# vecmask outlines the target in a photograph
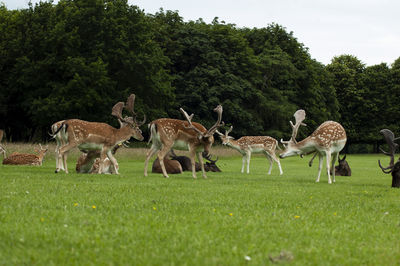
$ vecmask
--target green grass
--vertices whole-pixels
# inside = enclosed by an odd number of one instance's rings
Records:
[[[193,180],[189,171],[166,179],[159,174],[149,174],[148,178],[143,177],[144,150],[126,149],[116,156],[120,165],[120,175],[54,174],[55,162],[51,152],[42,167],[12,166],[0,166],[0,265],[265,265],[272,264],[270,257],[278,264],[303,265],[398,265],[400,261],[400,243],[399,239],[400,219],[400,190],[391,188],[391,176],[382,173],[377,164],[377,159],[388,160],[382,155],[348,155],[347,159],[353,171],[353,177],[337,177],[335,184],[329,185],[324,170],[320,183],[315,183],[317,163],[310,169],[307,164],[309,158],[288,158],[281,161],[284,173],[281,177],[275,164],[271,176],[267,175],[267,160],[260,156],[253,156],[249,175],[240,173],[241,159],[238,155],[217,147],[220,158],[218,163],[223,173],[208,173],[208,179],[203,179],[198,173],[198,180]],[[69,166],[71,173],[75,166],[76,154],[70,155]]]

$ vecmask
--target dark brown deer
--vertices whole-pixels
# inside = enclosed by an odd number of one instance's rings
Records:
[[[383,129],[379,132],[383,135],[385,140],[389,148],[389,152],[387,152],[380,148],[382,152],[386,155],[390,156],[390,162],[388,167],[383,167],[380,162],[380,160],[378,160],[379,167],[380,167],[383,172],[387,174],[391,173],[392,175],[392,187],[400,187],[400,158],[395,164],[394,161],[394,157],[395,153],[399,146],[395,141],[396,140],[400,138],[395,138],[394,133],[388,129]]]
[[[166,157],[164,157],[164,162],[165,170],[166,170],[168,174],[180,174],[183,172],[181,164],[176,160],[170,159]],[[163,173],[158,156],[154,161],[152,167],[152,173]]]
[[[185,171],[192,171],[192,166],[190,158],[186,156],[177,156],[173,150],[171,150],[170,155],[172,160],[177,160],[180,164],[182,166],[182,170]],[[203,156],[207,161],[209,161],[204,164],[204,168],[206,172],[221,172],[221,171],[216,164],[217,160],[218,162],[218,156],[216,160],[212,160],[210,157],[206,157],[204,153]],[[201,167],[200,163],[196,162],[195,163],[195,170],[196,172],[201,171]]]
[[[347,161],[346,160],[346,156],[345,154],[343,158],[340,158],[340,155],[338,158],[339,165],[337,166],[335,166],[335,175],[338,176],[351,176],[351,169]]]

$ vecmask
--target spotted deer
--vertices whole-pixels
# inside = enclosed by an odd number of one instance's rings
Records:
[[[100,157],[101,151],[99,150],[88,150],[90,151],[86,151],[82,152],[81,156],[78,158],[76,166],[76,172],[79,173],[93,173],[91,174],[99,173],[100,161]],[[115,174],[116,170],[110,160],[106,157],[104,160],[103,164],[103,168],[100,174]],[[113,156],[116,152],[123,144],[119,143],[121,144],[116,145],[112,150],[112,151]]]
[[[249,167],[252,153],[263,153],[267,158],[269,162],[269,166],[268,175],[270,175],[272,170],[273,162],[277,162],[281,176],[283,173],[279,159],[276,155],[276,148],[279,148],[277,140],[269,136],[244,136],[236,140],[232,137],[228,135],[232,130],[234,128],[231,126],[229,130],[227,130],[224,135],[218,131],[217,132],[220,136],[222,144],[232,148],[236,150],[242,154],[242,164],[241,173],[244,173],[245,162],[247,162],[247,175],[250,172]]]
[[[196,179],[195,162],[196,154],[202,169],[203,178],[207,178],[204,167],[202,152],[205,152],[206,157],[210,157],[210,149],[214,141],[213,135],[216,131],[218,127],[222,126],[223,122],[221,123],[223,110],[221,105],[218,105],[214,110],[218,115],[217,122],[208,130],[202,125],[196,122],[192,122],[193,114],[189,116],[181,107],[180,110],[187,120],[182,120],[166,118],[157,119],[149,124],[150,132],[150,138],[149,142],[152,142],[152,145],[146,156],[144,168],[144,176],[147,176],[148,164],[149,160],[156,152],[161,166],[164,177],[168,178],[163,159],[172,148],[180,150],[188,150],[189,152],[192,165],[192,177]]]
[[[331,175],[331,168],[334,169],[334,165],[338,158],[339,153],[345,146],[347,139],[345,129],[338,123],[334,121],[327,121],[321,124],[310,136],[299,142],[296,141],[297,133],[300,125],[305,125],[302,121],[304,120],[306,115],[304,110],[297,110],[294,115],[296,122],[294,126],[291,120],[290,122],[292,129],[292,138],[288,141],[280,140],[285,146],[285,150],[280,154],[280,158],[285,158],[291,156],[298,155],[302,156],[316,152],[319,158],[319,167],[316,182],[319,182],[323,163],[323,157],[326,157],[327,172],[328,178],[328,183],[332,184]],[[333,182],[335,182],[335,174],[333,170],[332,175]]]
[[[43,161],[44,157],[48,150],[48,146],[47,145],[44,149],[40,143],[39,145],[40,149],[35,149],[36,154],[19,153],[17,152],[13,153],[8,157],[4,158],[3,163],[3,164],[8,165],[28,165],[41,166]]]
[[[112,163],[117,175],[118,173],[118,164],[112,153],[112,148],[119,144],[128,140],[132,137],[142,142],[143,138],[142,133],[139,127],[145,123],[145,116],[143,122],[137,122],[134,110],[134,104],[135,96],[133,93],[128,97],[126,106],[124,102],[118,102],[112,109],[112,115],[116,117],[120,122],[122,126],[118,129],[113,127],[105,123],[95,122],[88,122],[83,120],[75,119],[65,120],[60,127],[52,134],[56,137],[59,131],[64,142],[58,151],[58,158],[55,172],[57,173],[62,169],[61,164],[62,162],[66,173],[68,173],[67,162],[67,156],[69,151],[77,146],[82,151],[100,150],[100,165],[97,173],[103,172],[105,158],[107,157]],[[133,115],[130,117],[122,117],[122,111],[124,108]]]

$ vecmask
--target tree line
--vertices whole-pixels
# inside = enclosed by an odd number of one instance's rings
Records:
[[[182,118],[178,107],[195,114],[194,119],[207,127],[213,124],[215,118],[212,109],[218,104],[224,105],[223,120],[234,127],[232,135],[237,137],[245,135],[269,135],[279,139],[289,137],[291,132],[289,121],[297,109],[304,109],[307,113],[307,125],[299,133],[299,139],[308,135],[323,121],[332,120],[340,122],[347,131],[349,144],[366,143],[377,146],[382,138],[378,131],[384,127],[399,133],[400,125],[397,120],[400,116],[400,57],[390,66],[384,63],[368,67],[353,55],[341,55],[333,58],[330,64],[324,65],[312,58],[308,50],[294,35],[279,24],[272,23],[263,28],[239,28],[215,18],[210,24],[201,19],[185,22],[178,12],[161,10],[154,14],[147,14],[137,6],[129,5],[126,0],[61,0],[57,3],[43,2],[18,10],[8,10],[4,3],[0,9],[0,128],[4,128],[8,139],[12,141],[36,141],[49,139],[47,133],[51,124],[56,121],[71,118],[105,122],[118,127],[118,123],[111,115],[112,106],[132,93],[137,94],[135,110],[139,114],[146,114],[149,120],[165,117]]]

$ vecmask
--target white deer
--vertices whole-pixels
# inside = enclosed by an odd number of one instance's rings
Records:
[[[195,161],[195,155],[197,155],[202,171],[204,178],[207,178],[204,167],[202,151],[204,151],[205,156],[210,157],[209,151],[214,141],[213,135],[218,127],[222,126],[221,122],[223,109],[221,105],[219,105],[213,110],[218,113],[218,121],[208,130],[200,124],[192,121],[193,115],[189,116],[181,107],[180,109],[187,121],[175,119],[165,118],[158,119],[150,123],[149,126],[151,134],[150,139],[152,146],[146,156],[144,171],[144,175],[147,176],[148,164],[149,160],[156,152],[159,160],[164,177],[168,178],[169,177],[165,168],[164,158],[172,148],[180,150],[189,150],[192,167],[192,172],[193,178],[196,178]]]
[[[242,164],[241,173],[244,173],[244,169],[245,161],[247,162],[247,174],[249,174],[249,167],[252,153],[263,153],[267,158],[270,164],[268,172],[268,175],[271,174],[273,163],[274,160],[278,165],[281,176],[283,173],[279,159],[276,156],[276,148],[279,148],[277,140],[269,136],[244,136],[235,141],[233,137],[227,135],[232,131],[233,127],[231,125],[230,129],[223,134],[218,131],[217,130],[217,134],[219,134],[222,141],[222,144],[230,147],[236,150],[242,154]]]
[[[338,123],[334,121],[327,121],[321,124],[310,136],[299,142],[296,141],[297,132],[300,125],[306,125],[302,123],[306,115],[304,110],[297,110],[294,115],[296,122],[294,126],[291,120],[290,123],[293,130],[291,139],[288,141],[281,140],[282,143],[286,144],[285,150],[281,153],[280,158],[285,158],[291,156],[298,155],[302,156],[316,152],[319,157],[319,168],[316,182],[319,182],[323,163],[323,157],[326,157],[327,172],[328,178],[328,183],[332,184],[330,169],[334,169],[335,163],[338,159],[339,152],[344,148],[347,140],[345,129]],[[332,171],[333,182],[335,182],[335,173]]]

